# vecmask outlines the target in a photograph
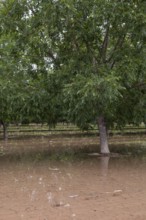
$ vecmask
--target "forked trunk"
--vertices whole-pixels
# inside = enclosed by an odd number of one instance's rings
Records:
[[[110,152],[108,145],[107,130],[105,120],[103,116],[100,116],[98,119],[99,134],[100,136],[100,153],[103,154],[109,154]]]

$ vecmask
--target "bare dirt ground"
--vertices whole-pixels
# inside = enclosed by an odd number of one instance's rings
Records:
[[[109,158],[90,156],[85,159],[69,160],[64,159],[59,161],[49,160],[39,160],[39,158],[36,160],[28,160],[20,158],[16,160],[1,156],[0,157],[0,220],[68,220],[72,219],[79,220],[146,220],[146,157],[139,158],[127,157]],[[27,140],[12,141],[8,142],[6,147],[1,141],[1,152],[5,147],[7,154],[10,150],[13,154],[22,152],[27,154],[27,148],[32,151],[38,147],[40,152],[48,146],[50,147],[60,146],[58,140],[50,139],[52,140],[42,139],[33,139]],[[91,139],[81,140],[76,144],[71,140],[66,142],[67,146],[74,146],[77,144],[82,148],[81,142],[93,144],[95,140]],[[36,157],[39,157],[40,153],[37,153]],[[55,145],[56,141],[59,145]]]

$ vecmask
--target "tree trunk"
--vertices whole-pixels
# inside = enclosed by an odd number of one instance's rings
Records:
[[[8,140],[8,136],[7,125],[5,122],[1,121],[1,125],[3,126],[3,138],[5,141]]]
[[[4,140],[8,140],[8,136],[7,125],[5,123],[3,126],[3,134]]]
[[[109,154],[110,152],[108,145],[107,131],[106,126],[105,120],[103,116],[100,116],[98,119],[99,134],[100,136],[100,153],[103,154]]]

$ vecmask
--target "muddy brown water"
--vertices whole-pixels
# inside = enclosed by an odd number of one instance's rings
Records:
[[[0,155],[0,220],[73,220],[71,219],[80,220],[146,220],[146,157],[109,157],[88,156],[85,158],[81,158],[68,160],[65,158],[59,161],[51,159],[39,160],[29,160],[19,157],[19,159],[14,157],[17,147],[21,145],[21,151],[26,147],[27,141],[22,143],[18,142],[10,142],[8,151],[14,146],[13,158]],[[35,145],[39,144],[34,141],[33,144],[33,150]],[[1,149],[5,148],[1,142]]]

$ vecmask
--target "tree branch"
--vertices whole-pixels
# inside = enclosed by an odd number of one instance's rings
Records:
[[[130,90],[131,89],[137,88],[142,89],[146,89],[146,82],[140,82],[142,83],[133,84],[135,85],[131,86]]]
[[[117,49],[117,48],[121,49],[123,45],[126,35],[125,33],[123,36],[124,37],[120,37],[118,38],[114,48],[113,49],[111,53],[111,55],[108,59],[107,62],[110,62],[112,59],[114,55],[114,53]]]
[[[114,65],[115,67],[116,60],[114,58],[114,54],[117,49],[122,49],[123,44],[126,37],[126,32],[123,36],[118,38],[114,48],[113,49],[110,56],[106,62],[109,63],[110,63],[110,69],[113,69]]]
[[[106,59],[106,53],[108,45],[109,37],[109,32],[110,28],[108,23],[107,25],[106,32],[104,38],[101,50],[101,54],[103,61],[104,63]]]

